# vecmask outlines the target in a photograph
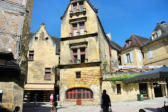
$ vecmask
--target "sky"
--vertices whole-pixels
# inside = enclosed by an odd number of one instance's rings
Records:
[[[111,33],[111,39],[122,47],[125,43],[125,40],[129,38],[132,34],[135,34],[144,37],[149,38],[157,23],[158,23],[165,20],[168,25],[168,0],[90,0],[90,1],[94,6],[94,7],[98,9],[98,15],[101,21],[103,26],[106,33]],[[67,7],[70,0],[34,0],[34,4],[33,9],[31,27],[31,32],[37,32],[39,28],[41,23],[45,23],[46,24],[46,28],[49,34],[56,37],[60,37],[61,29],[61,20],[60,18],[63,14]]]

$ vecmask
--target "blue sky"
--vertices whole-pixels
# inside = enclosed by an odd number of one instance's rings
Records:
[[[133,34],[134,34],[149,38],[153,30],[158,22],[165,21],[168,23],[168,0],[90,0],[93,5],[98,9],[98,15],[100,18],[106,33],[111,33],[112,39],[114,41],[120,45],[123,46],[125,42],[125,40],[131,36]],[[36,32],[39,28],[41,23],[44,22],[46,25],[47,30],[49,34],[56,37],[60,37],[61,22],[60,18],[63,14],[70,0],[34,0],[31,28],[31,32]]]

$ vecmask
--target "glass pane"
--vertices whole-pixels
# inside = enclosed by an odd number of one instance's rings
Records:
[[[77,56],[74,56],[74,64],[77,64]]]
[[[72,93],[70,93],[70,99],[72,99]]]
[[[83,90],[83,99],[85,99],[85,92]]]
[[[81,63],[85,63],[85,55],[81,55]]]
[[[86,95],[87,99],[89,99],[89,95],[88,91]]]
[[[78,99],[81,99],[81,93],[77,93]]]
[[[77,53],[77,49],[73,49],[73,53]]]
[[[76,99],[76,93],[73,93],[73,99]]]

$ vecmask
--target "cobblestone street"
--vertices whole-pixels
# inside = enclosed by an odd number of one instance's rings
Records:
[[[139,112],[139,109],[143,109],[147,112],[157,112],[157,108],[159,108],[163,107],[164,103],[164,101],[168,101],[168,99],[164,98],[156,98],[158,99],[151,100],[147,100],[140,102],[138,101],[126,102],[112,103],[112,108],[113,112]],[[71,106],[65,105],[67,106],[59,106],[58,108],[58,112],[100,112],[100,106]],[[38,105],[35,109],[32,102],[28,104],[24,104],[24,107],[23,112],[50,112],[51,104],[49,103],[38,103]]]

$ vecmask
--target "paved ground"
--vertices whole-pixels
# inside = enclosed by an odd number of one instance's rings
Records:
[[[158,108],[159,108],[163,107],[164,103],[164,101],[167,101],[168,103],[168,99],[164,98],[156,98],[158,99],[151,100],[147,100],[140,102],[138,101],[126,102],[112,103],[112,108],[113,112],[139,112],[139,109],[143,109],[147,111],[145,112],[158,112],[157,109]],[[65,106],[59,106],[58,108],[58,112],[100,112],[100,106],[71,106],[65,105],[67,106],[63,105]],[[23,112],[50,112],[51,104],[49,103],[38,103],[38,106],[36,107],[35,108],[33,103],[28,103],[30,104],[25,103],[24,106]]]

